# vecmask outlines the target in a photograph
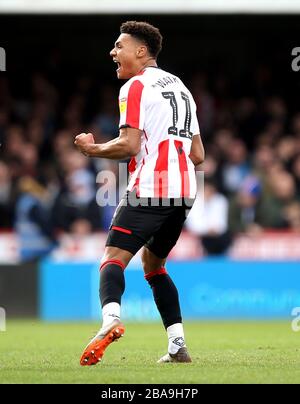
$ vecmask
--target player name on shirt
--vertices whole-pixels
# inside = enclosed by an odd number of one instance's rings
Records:
[[[151,85],[152,88],[155,88],[159,86],[159,87],[164,88],[169,84],[178,83],[178,79],[176,77],[172,76],[167,76],[160,79],[156,82],[157,83]]]

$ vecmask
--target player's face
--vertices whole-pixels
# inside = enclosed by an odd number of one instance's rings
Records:
[[[117,64],[118,64],[117,75],[119,79],[128,79],[136,75],[140,70],[138,54],[141,44],[130,35],[128,34],[121,34],[117,40],[113,49],[111,50],[110,55]]]

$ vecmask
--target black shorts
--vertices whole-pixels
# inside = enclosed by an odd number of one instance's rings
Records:
[[[134,255],[139,251],[142,246],[145,246],[159,258],[166,258],[176,243],[182,230],[184,222],[190,209],[194,201],[190,199],[188,200],[183,198],[173,199],[135,198],[134,194],[129,192],[120,202],[115,212],[110,227],[106,246],[113,246],[130,252]],[[131,202],[134,198],[134,203]]]

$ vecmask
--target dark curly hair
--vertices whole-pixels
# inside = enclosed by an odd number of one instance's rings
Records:
[[[158,28],[157,28],[146,22],[128,21],[122,24],[120,28],[121,33],[129,34],[136,38],[142,42],[146,45],[151,56],[155,57],[156,59],[158,55],[162,48],[162,40],[163,38]]]

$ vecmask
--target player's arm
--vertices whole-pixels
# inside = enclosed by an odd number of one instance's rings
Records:
[[[111,159],[125,159],[136,155],[139,153],[141,146],[141,139],[142,131],[138,129],[127,127],[120,129],[119,135],[120,136],[106,143],[100,144],[96,144],[94,141],[93,135],[89,133],[83,133],[75,137],[75,142],[74,142],[78,149],[85,155],[91,157],[99,157]]]
[[[201,138],[200,134],[196,135],[194,135],[192,139],[191,152],[190,150],[189,158],[191,159],[195,166],[199,165],[199,164],[203,163],[203,162],[205,158],[205,153],[203,144]]]

